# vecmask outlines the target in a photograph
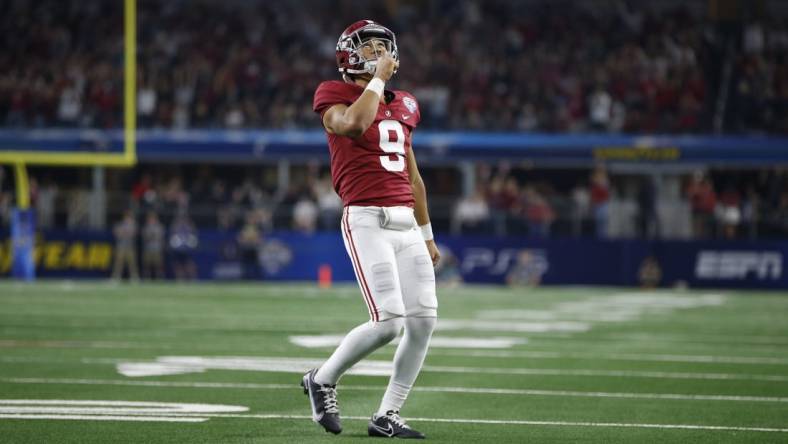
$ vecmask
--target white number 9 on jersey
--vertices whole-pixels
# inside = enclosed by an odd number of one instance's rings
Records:
[[[383,120],[379,122],[378,127],[380,138],[379,146],[384,152],[396,155],[396,160],[392,160],[389,155],[380,156],[381,165],[388,171],[395,172],[402,172],[405,167],[405,147],[405,137],[403,128],[400,122],[395,120]],[[396,136],[396,140],[391,140],[391,134],[392,130]]]

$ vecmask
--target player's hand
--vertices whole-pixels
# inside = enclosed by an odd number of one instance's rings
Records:
[[[384,81],[388,81],[392,77],[394,73],[398,68],[399,62],[394,59],[389,53],[385,52],[378,57],[376,65],[375,77],[379,78]]]
[[[440,252],[434,240],[427,240],[426,243],[427,248],[433,264],[433,267],[437,265],[441,257]]]

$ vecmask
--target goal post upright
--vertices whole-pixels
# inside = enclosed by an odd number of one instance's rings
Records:
[[[110,167],[133,167],[137,162],[136,147],[136,102],[137,86],[136,82],[137,18],[137,0],[123,0],[123,45],[124,49],[123,68],[123,152],[64,152],[20,149],[0,150],[0,164],[8,164],[13,166],[15,179],[16,203],[12,219],[11,233],[13,262],[12,275],[17,279],[31,281],[35,279],[34,249],[35,231],[35,215],[30,207],[29,184],[27,165],[75,167],[79,166]]]

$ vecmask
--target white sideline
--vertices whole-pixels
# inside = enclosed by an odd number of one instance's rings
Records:
[[[788,403],[788,397],[773,397],[738,395],[702,395],[667,393],[590,392],[557,390],[450,387],[416,386],[413,390],[421,392],[510,395],[605,398],[646,399],[654,399],[690,401],[715,401]],[[292,390],[300,387],[295,384],[237,383],[213,382],[146,381],[120,380],[80,379],[16,378],[0,378],[0,382],[23,384],[60,384],[137,386],[186,388],[237,389],[276,390]],[[353,391],[383,391],[385,386],[343,385],[340,390]]]

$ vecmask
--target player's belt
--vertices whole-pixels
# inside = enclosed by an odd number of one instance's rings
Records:
[[[408,207],[381,207],[381,211],[379,217],[380,225],[382,228],[400,231],[406,231],[414,228],[416,222],[415,221],[413,209]]]

